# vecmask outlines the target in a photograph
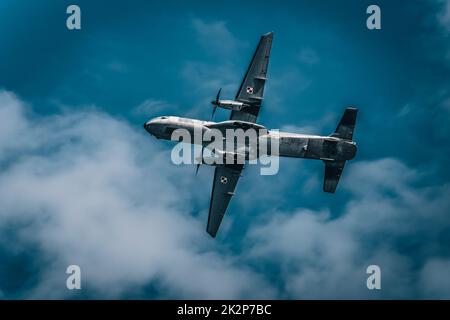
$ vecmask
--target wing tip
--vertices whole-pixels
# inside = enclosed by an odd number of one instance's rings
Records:
[[[214,233],[214,230],[210,230],[208,227],[206,230],[209,235],[213,238],[216,238],[217,232],[216,230]]]

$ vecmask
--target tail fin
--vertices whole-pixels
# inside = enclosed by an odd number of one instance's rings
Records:
[[[352,140],[355,126],[357,113],[357,109],[352,107],[347,107],[335,131],[331,136],[334,137],[347,140]],[[334,193],[336,189],[346,161],[330,161],[326,160],[328,161],[324,161],[325,165],[325,171],[323,188],[324,192]]]
[[[339,138],[348,140],[352,140],[354,130],[358,108],[348,107],[345,111],[335,131],[331,136]]]

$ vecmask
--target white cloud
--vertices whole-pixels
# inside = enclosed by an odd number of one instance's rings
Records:
[[[269,114],[279,116],[286,113],[286,97],[290,97],[295,96],[304,91],[311,85],[311,80],[306,77],[299,69],[292,68],[276,75],[271,76],[264,93],[265,97],[265,101],[264,106]],[[269,76],[272,74],[269,68]],[[305,106],[301,107],[305,109]]]
[[[311,48],[307,47],[302,49],[301,49],[298,55],[298,57],[299,61],[307,65],[313,65],[319,63],[320,60],[318,54]]]
[[[92,110],[80,112],[69,111],[53,116],[39,117],[32,114],[26,105],[10,92],[0,92],[0,169],[0,229],[14,223],[18,226],[13,250],[26,252],[30,243],[38,247],[47,262],[41,265],[37,283],[21,296],[25,298],[57,298],[74,296],[65,287],[65,268],[70,264],[79,264],[82,269],[82,290],[97,298],[107,297],[114,298],[126,293],[141,292],[149,285],[156,287],[158,297],[193,298],[262,298],[271,297],[294,298],[371,298],[448,297],[450,287],[445,278],[448,267],[448,246],[442,239],[449,227],[450,185],[431,186],[419,172],[394,159],[351,162],[346,167],[337,194],[323,197],[350,197],[341,211],[325,202],[317,209],[297,208],[293,210],[283,210],[284,191],[293,186],[289,179],[304,180],[308,177],[317,180],[309,171],[302,176],[305,167],[292,161],[275,177],[259,177],[257,187],[251,169],[243,181],[235,205],[238,213],[253,213],[251,227],[239,253],[222,247],[220,240],[211,240],[205,232],[206,209],[199,213],[192,212],[195,203],[207,204],[211,176],[201,178],[195,185],[193,170],[175,167],[168,162],[169,154],[144,133],[106,114]],[[370,264],[378,264],[382,269],[382,292],[367,291],[365,268]],[[254,205],[263,201],[276,206],[264,212],[254,212]],[[262,273],[256,266],[276,266],[275,274]],[[224,227],[234,219],[251,218],[229,214]],[[1,287],[2,294],[7,297],[9,292]],[[183,191],[203,189],[200,193]],[[270,282],[273,277],[277,279],[276,284]]]
[[[210,92],[215,94],[211,97],[214,98],[219,88],[223,88],[223,91],[231,92],[231,89],[238,88],[240,80],[237,76],[233,71],[233,67],[227,63],[220,64],[212,66],[202,62],[188,61],[181,70],[181,76],[192,88],[196,93],[209,96]]]
[[[448,214],[450,210],[450,185],[413,188],[412,184],[420,180],[420,174],[394,159],[384,159],[378,161],[350,163],[346,168],[339,187],[341,192],[348,191],[352,194],[352,198],[339,215],[326,207],[322,210],[297,209],[293,212],[278,211],[272,214],[268,221],[250,231],[248,241],[254,243],[251,254],[254,259],[279,261],[286,296],[296,298],[394,298],[427,297],[429,292],[434,292],[436,297],[445,297],[450,290],[448,282],[439,283],[436,279],[448,276],[445,266],[448,262],[429,265],[428,253],[446,254],[447,246],[435,240],[445,234],[449,225]],[[382,292],[369,291],[364,284],[367,278],[365,273],[366,267],[372,264],[380,265],[382,272]],[[424,271],[414,269],[414,265],[423,266]],[[409,252],[401,247],[414,247]],[[429,279],[431,273],[435,279]]]
[[[450,112],[450,97],[446,97],[448,98],[444,98],[444,99],[441,103],[441,105],[446,111]]]
[[[132,110],[134,114],[150,116],[160,114],[162,113],[167,114],[168,112],[172,112],[177,109],[177,106],[175,105],[162,100],[152,99],[147,99],[141,103]]]
[[[191,92],[194,93],[192,100],[190,100],[193,106],[189,109],[183,111],[182,116],[205,119],[209,118],[213,109],[210,103],[216,96],[219,89],[222,88],[221,99],[233,99],[235,95],[241,80],[240,77],[231,63],[224,61],[218,64],[211,65],[207,63],[194,61],[187,61],[184,65],[180,73],[181,78],[186,82]],[[229,111],[218,108],[217,116],[221,111],[229,113]]]
[[[324,113],[321,118],[311,121],[310,119],[308,122],[313,124],[300,125],[294,124],[286,124],[282,126],[280,130],[294,133],[307,134],[325,135],[330,133],[333,131],[341,116],[341,114],[338,115],[333,113]],[[303,120],[306,124],[307,121]]]
[[[41,280],[22,297],[29,298],[61,298],[71,294],[65,287],[65,270],[68,264],[81,265],[83,289],[97,297],[119,297],[123,292],[140,289],[150,283],[158,287],[162,296],[182,298],[222,298],[267,297],[274,294],[261,277],[237,261],[236,256],[216,254],[218,244],[209,238],[204,230],[205,217],[194,218],[190,214],[192,198],[180,189],[191,178],[176,171],[169,161],[169,154],[153,144],[152,139],[132,128],[126,123],[99,112],[69,112],[65,114],[38,118],[25,116],[25,105],[11,93],[1,92],[0,97],[0,127],[3,131],[0,150],[7,155],[2,166],[0,185],[0,227],[16,221],[23,221],[25,226],[18,229],[16,234],[21,243],[35,243],[50,258],[48,266],[43,264]],[[17,145],[13,155],[10,146],[19,141],[34,141]]]
[[[24,119],[23,109],[21,104],[12,93],[5,92],[0,95],[0,117],[2,124],[0,127],[0,160],[5,157],[7,152],[11,152],[12,149],[21,148],[24,144],[27,145],[33,143],[21,137],[21,133],[26,132],[27,128],[27,123]]]
[[[109,62],[106,67],[111,71],[119,73],[127,73],[129,70],[128,66],[124,63],[120,61],[116,60],[112,60],[114,61]]]
[[[193,60],[186,61],[180,71],[180,76],[184,82],[188,84],[190,91],[195,94],[191,100],[194,105],[184,116],[208,118],[212,111],[210,103],[214,98],[219,88],[222,88],[222,97],[230,99],[234,97],[242,79],[242,73],[246,66],[240,66],[237,69],[233,62],[236,53],[241,53],[245,43],[240,41],[231,33],[225,21],[216,21],[208,22],[195,17],[192,21],[192,26],[196,34],[196,39],[202,47],[204,52],[211,55],[214,61],[205,63],[206,57],[202,57],[201,61]],[[224,111],[218,110],[218,114]]]
[[[431,259],[426,263],[421,272],[421,284],[423,287],[424,292],[429,298],[436,299],[450,299],[450,259],[435,258],[437,259]]]
[[[440,1],[441,3],[442,9],[438,14],[438,21],[447,32],[450,32],[450,1],[448,0],[443,0],[445,1]]]
[[[213,54],[216,54],[220,56],[227,56],[231,54],[235,53],[236,49],[241,45],[240,41],[230,32],[227,26],[225,21],[220,21],[206,22],[203,20],[196,18],[191,21],[197,36],[198,40],[205,50]]]

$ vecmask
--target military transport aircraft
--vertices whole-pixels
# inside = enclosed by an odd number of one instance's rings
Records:
[[[217,122],[168,116],[158,117],[146,122],[144,126],[148,133],[160,139],[172,140],[172,133],[177,129],[182,128],[192,132],[198,130],[205,132],[214,128],[221,130],[227,129],[250,128],[258,129],[265,128],[256,122],[262,104],[264,88],[267,78],[268,65],[273,37],[273,32],[262,35],[234,100],[220,100],[220,91],[213,102],[213,116],[217,107],[231,110],[230,120]],[[334,193],[346,161],[355,157],[357,149],[356,144],[352,139],[355,126],[357,112],[357,108],[347,107],[334,133],[328,136],[320,136],[281,132],[276,135],[269,130],[265,131],[268,138],[278,139],[279,147],[278,156],[317,159],[322,160],[325,165],[325,171],[323,189],[326,192]],[[214,164],[215,168],[207,227],[207,231],[211,236],[215,237],[227,208],[235,190],[239,178],[244,167],[242,163],[226,163]]]

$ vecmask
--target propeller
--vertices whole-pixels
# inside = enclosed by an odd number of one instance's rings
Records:
[[[201,151],[200,160],[199,162],[196,166],[196,175],[198,174],[199,168],[202,163],[203,159],[204,146],[203,145]]]
[[[217,107],[220,103],[220,96],[222,88],[220,88],[216,96],[216,99],[210,102],[214,106],[213,109],[211,117],[211,121],[212,120],[216,111]]]

